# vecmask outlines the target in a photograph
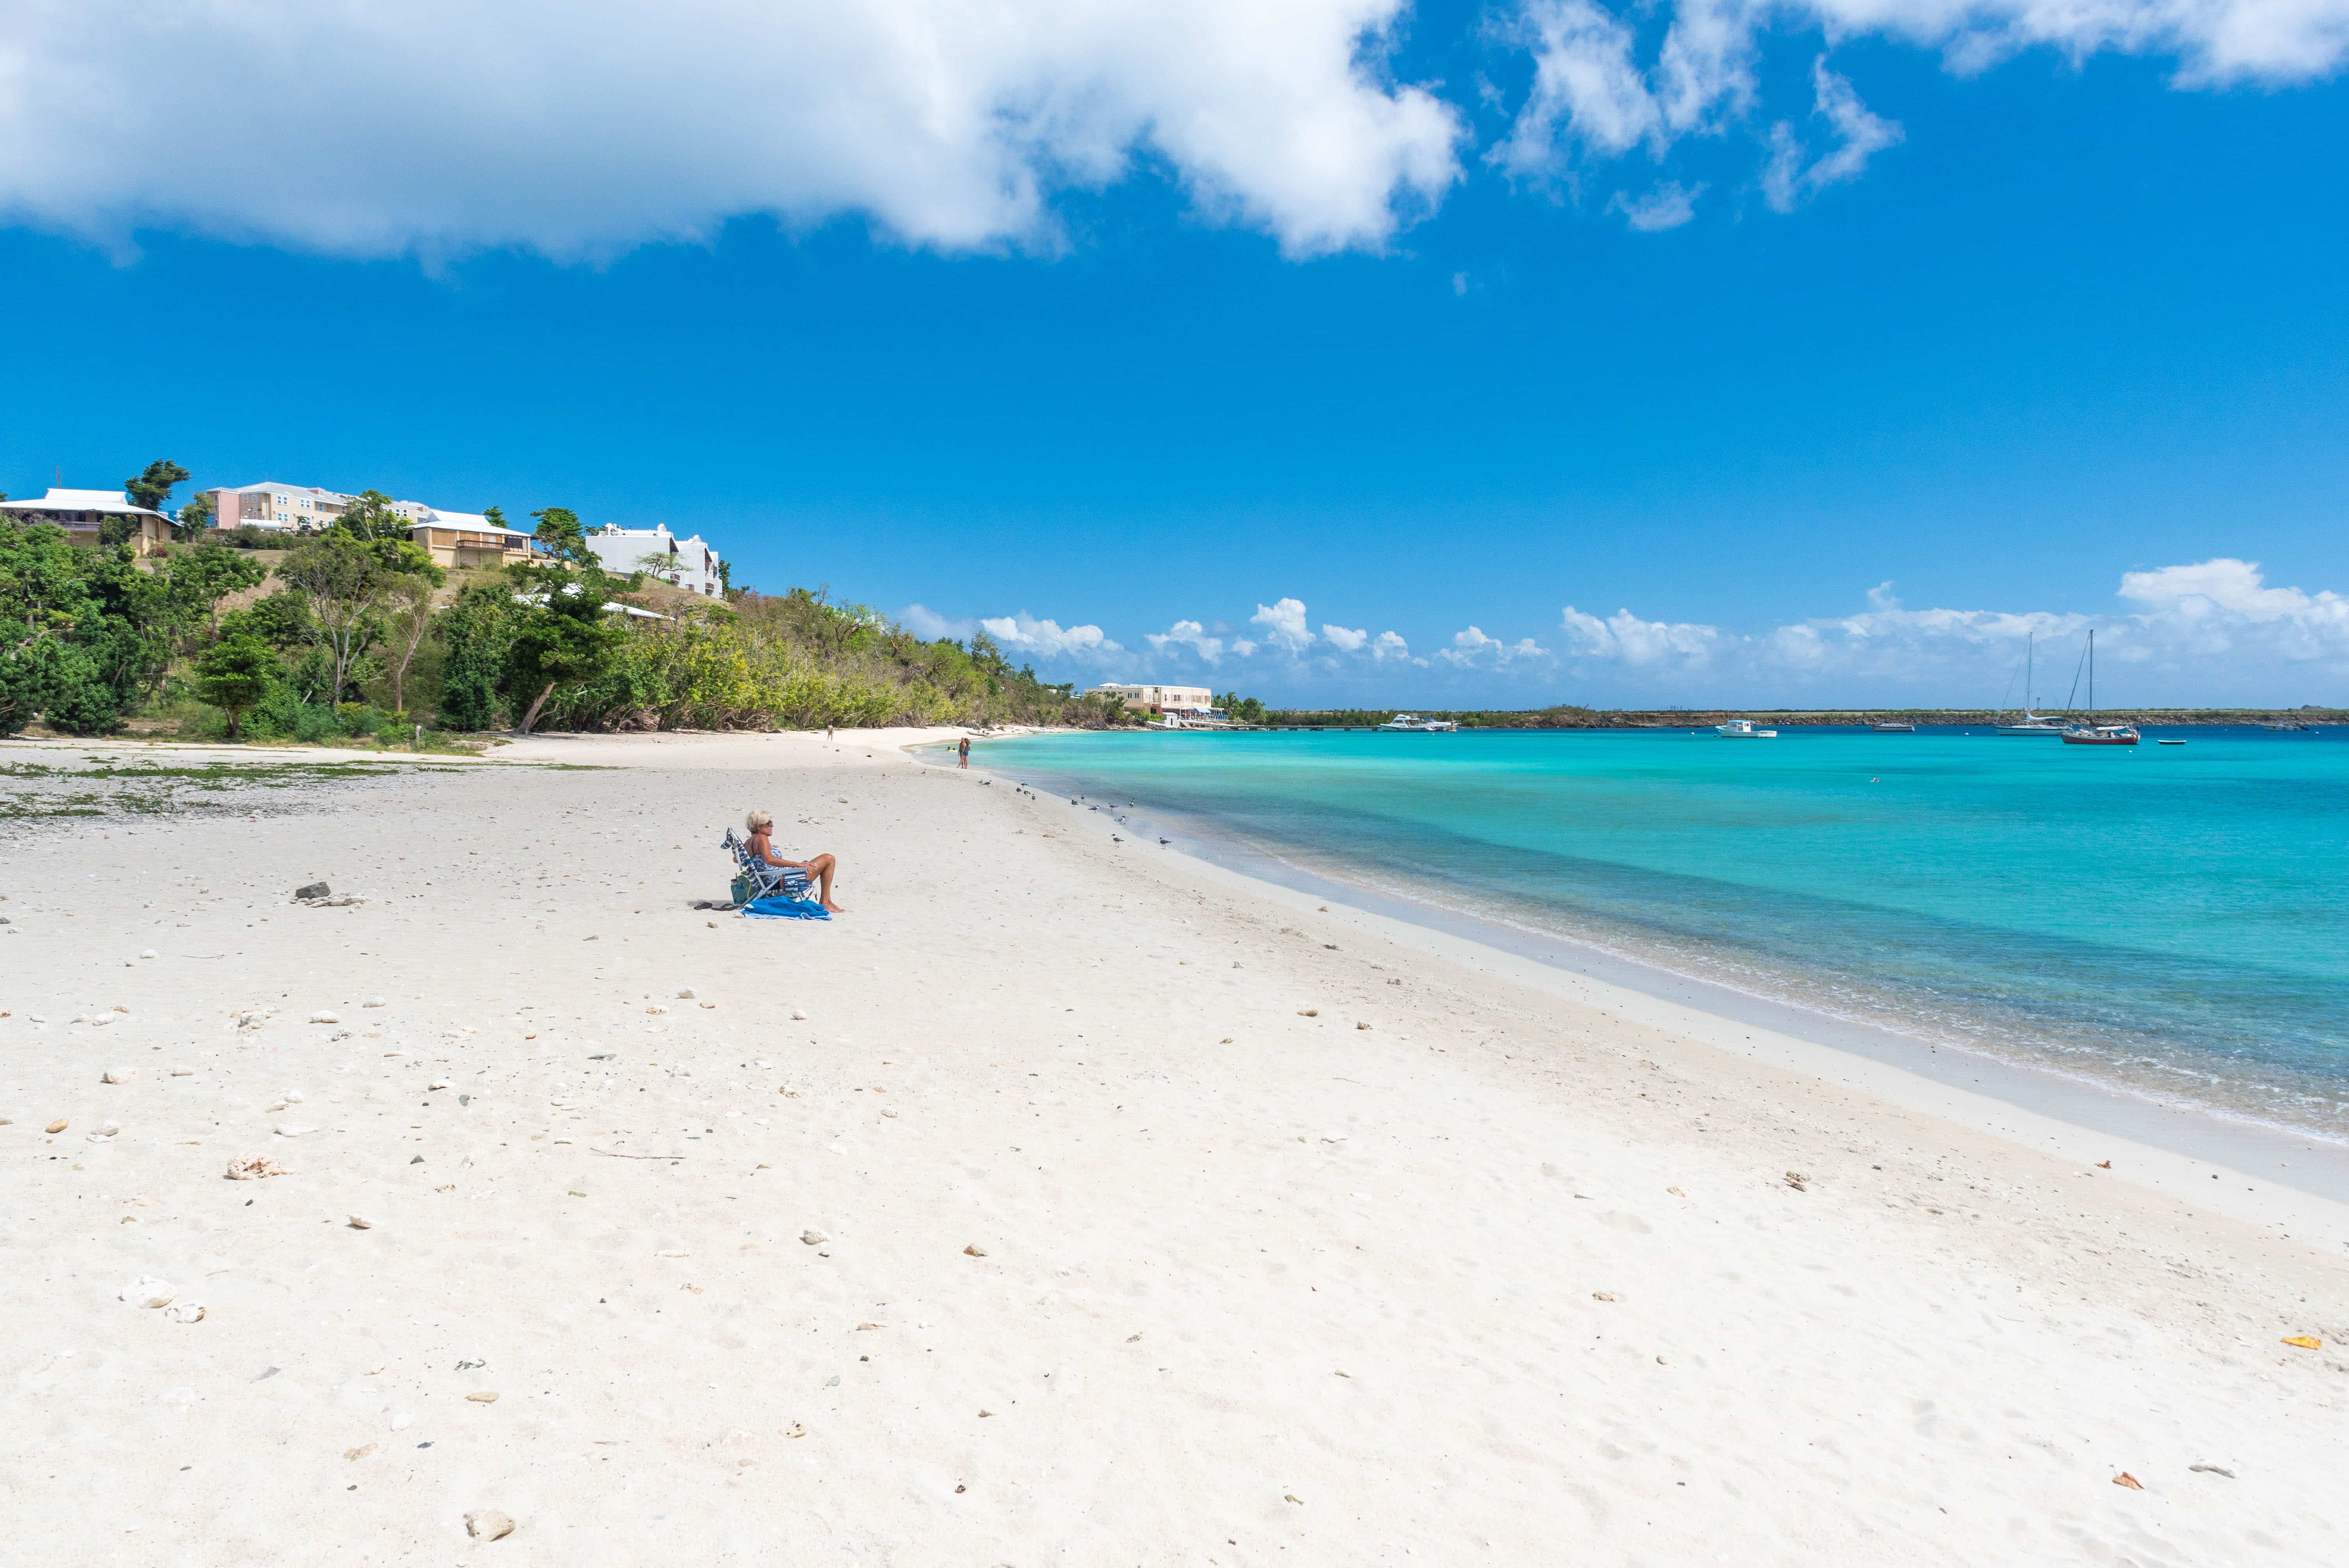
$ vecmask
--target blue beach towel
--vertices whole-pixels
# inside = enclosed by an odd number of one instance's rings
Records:
[[[743,906],[741,913],[745,918],[775,919],[829,920],[829,913],[814,901],[778,896],[771,896],[753,901]]]

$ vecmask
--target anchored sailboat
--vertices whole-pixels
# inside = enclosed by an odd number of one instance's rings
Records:
[[[2033,711],[2033,683],[2035,638],[2034,633],[2027,639],[2025,696],[2022,722],[1997,726],[1994,732],[1998,736],[2056,738],[2064,735],[2063,726]]]
[[[2063,730],[2061,736],[2064,745],[2134,746],[2139,744],[2139,732],[2135,727],[2124,724],[2098,725],[2095,723],[2095,710],[2094,686],[2094,632],[2090,630],[2086,653],[2089,692],[2088,721]]]

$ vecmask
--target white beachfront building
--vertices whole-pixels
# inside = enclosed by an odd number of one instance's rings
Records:
[[[705,596],[722,597],[721,558],[698,535],[683,538],[673,535],[664,523],[649,529],[626,529],[611,524],[586,532],[584,539],[606,571],[622,574],[642,570],[672,585]],[[667,564],[659,567],[647,562],[646,557],[657,557]]]
[[[1213,711],[1213,695],[1210,688],[1152,684],[1122,684],[1105,683],[1093,688],[1095,694],[1117,700],[1129,709],[1148,712],[1159,717],[1206,717]]]
[[[49,488],[42,500],[0,500],[0,513],[27,522],[49,522],[65,529],[69,544],[94,545],[99,542],[101,528],[109,518],[120,519],[127,526],[127,539],[139,555],[146,555],[171,541],[171,523],[161,513],[132,503],[127,491]]]

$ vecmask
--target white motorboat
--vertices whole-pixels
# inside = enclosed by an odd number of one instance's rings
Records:
[[[1893,721],[1886,721],[1874,724],[1870,727],[1874,733],[1916,733],[1918,728],[1916,724]]]
[[[1459,727],[1455,721],[1423,717],[1415,714],[1399,713],[1391,720],[1377,727],[1380,732],[1403,732],[1428,733],[1454,731]]]
[[[1735,718],[1715,727],[1713,733],[1718,737],[1727,738],[1774,738],[1777,737],[1777,730],[1757,728],[1751,719]]]

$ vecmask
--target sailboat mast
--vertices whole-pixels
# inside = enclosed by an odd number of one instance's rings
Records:
[[[2094,634],[2092,628],[2088,634],[2088,681],[2090,702],[2089,717],[2092,727],[2096,715],[2094,686],[2095,673],[2094,665]]]

